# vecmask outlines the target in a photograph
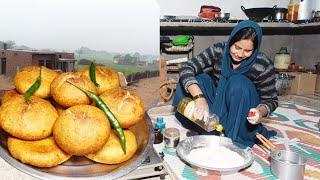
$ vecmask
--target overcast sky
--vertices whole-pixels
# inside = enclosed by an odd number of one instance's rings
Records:
[[[159,39],[160,33],[159,18],[160,10],[155,0],[0,0],[0,41],[13,40],[19,45],[25,45],[36,49],[50,48],[60,50],[75,50],[83,46],[98,50],[105,50],[111,52],[129,53],[134,52],[157,55],[159,54]]]

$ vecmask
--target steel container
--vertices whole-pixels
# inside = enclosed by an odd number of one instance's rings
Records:
[[[306,162],[308,160],[301,155],[291,151],[277,150],[272,152],[271,153],[271,171],[274,175],[280,179],[296,180],[300,180],[304,179],[304,173]]]

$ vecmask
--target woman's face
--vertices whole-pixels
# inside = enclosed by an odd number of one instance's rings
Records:
[[[236,42],[230,47],[230,54],[234,61],[239,62],[240,62],[245,59],[249,57],[253,54],[254,49],[254,45],[252,40],[240,40]]]

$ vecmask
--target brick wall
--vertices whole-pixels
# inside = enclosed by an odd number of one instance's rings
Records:
[[[6,59],[6,71],[5,75],[10,77],[14,77],[15,73],[16,73],[17,69],[20,69],[26,66],[33,65],[39,65],[39,60],[47,60],[58,61],[59,58],[68,59],[74,59],[74,54],[72,53],[59,52],[55,53],[42,53],[27,51],[15,51],[9,50],[3,51],[5,50],[0,50],[0,57],[5,57]]]
[[[5,58],[6,56],[6,71],[5,75],[11,77],[13,77],[18,69],[20,69],[31,64],[32,64],[32,55],[30,52],[18,51],[14,51],[8,50],[4,53],[6,53]]]

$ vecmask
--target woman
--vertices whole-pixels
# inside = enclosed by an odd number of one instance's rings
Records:
[[[210,113],[214,113],[218,115],[223,126],[225,135],[230,138],[235,142],[247,146],[253,146],[256,141],[256,132],[259,132],[268,138],[276,134],[274,131],[269,131],[261,125],[261,118],[267,116],[278,107],[275,85],[275,75],[272,61],[259,51],[262,38],[262,31],[258,24],[252,21],[242,21],[233,29],[227,43],[217,43],[207,49],[191,60],[183,64],[179,72],[180,78],[180,83],[177,87],[175,96],[173,101],[173,105],[177,106],[180,100],[185,96],[192,97],[195,101],[196,106],[195,115],[197,119],[206,119]],[[188,120],[180,114],[176,113],[177,119],[181,122],[184,127],[194,130],[202,134],[209,134]],[[253,116],[247,117],[249,110]]]

